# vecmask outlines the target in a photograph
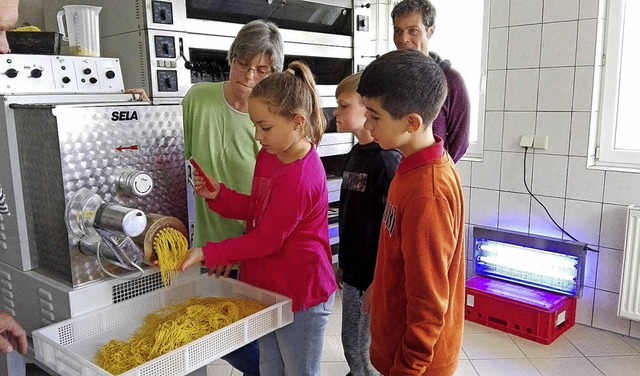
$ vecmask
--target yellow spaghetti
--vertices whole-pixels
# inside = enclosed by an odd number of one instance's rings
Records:
[[[195,298],[181,304],[170,306],[149,315],[145,318],[143,324],[128,341],[111,340],[96,353],[96,364],[111,374],[118,375],[217,330],[265,308],[265,304],[255,300],[228,298],[210,298]]]
[[[188,252],[188,242],[184,235],[176,229],[171,227],[167,227],[160,230],[156,235],[153,241],[153,249],[158,259],[158,263],[160,268],[162,280],[165,287],[171,283],[177,276],[177,268],[183,261],[186,257]]]

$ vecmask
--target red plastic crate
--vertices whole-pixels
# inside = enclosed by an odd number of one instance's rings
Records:
[[[576,305],[576,298],[561,295],[507,282],[487,278],[479,276],[475,276],[466,281],[466,296],[465,319],[474,322],[497,329],[543,344],[549,344],[569,329],[575,325]]]

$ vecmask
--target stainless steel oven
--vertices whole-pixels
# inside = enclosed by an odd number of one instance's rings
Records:
[[[285,43],[286,62],[296,59],[304,60],[313,69],[325,107],[334,107],[335,86],[345,77],[362,68],[373,59],[374,43],[369,33],[370,3],[364,0],[138,0],[124,2],[108,0],[50,0],[44,3],[46,30],[56,30],[55,14],[65,4],[89,4],[102,6],[100,16],[101,55],[120,58],[125,84],[129,87],[143,87],[155,102],[171,102],[181,99],[193,83],[204,81],[223,81],[228,73],[226,53],[239,29],[248,21],[259,18],[270,20],[280,27]]]

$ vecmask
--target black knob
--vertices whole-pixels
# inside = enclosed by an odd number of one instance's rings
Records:
[[[184,65],[186,69],[191,70],[193,67],[193,63],[189,61],[185,61],[185,64]]]
[[[17,77],[18,73],[18,71],[12,68],[6,70],[5,75],[9,77],[9,78],[13,78]]]
[[[371,6],[371,4],[369,3],[364,4],[366,5],[361,5],[362,8],[370,8]]]
[[[169,78],[166,78],[165,81],[165,86],[166,88],[170,88],[172,87],[171,82]]]
[[[92,72],[90,68],[85,68],[83,71],[83,73],[87,75],[91,74],[91,72]]]
[[[160,17],[162,21],[166,21],[167,19],[166,11],[165,9],[161,9],[160,12]]]
[[[42,75],[42,71],[39,69],[35,69],[31,70],[31,77],[38,78],[40,78]]]
[[[67,84],[72,80],[68,77],[66,76],[62,78],[62,82],[65,84]]]
[[[110,70],[105,73],[105,74],[108,79],[113,79],[115,76],[115,72],[114,72]]]
[[[92,84],[96,84],[98,80],[95,77],[91,77],[89,80],[90,83]]]

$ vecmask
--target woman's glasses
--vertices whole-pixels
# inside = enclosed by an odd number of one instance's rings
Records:
[[[238,59],[234,59],[233,62],[234,67],[244,74],[251,72],[255,75],[260,78],[264,78],[272,73],[272,68],[268,66],[264,66],[252,67],[248,64]]]

